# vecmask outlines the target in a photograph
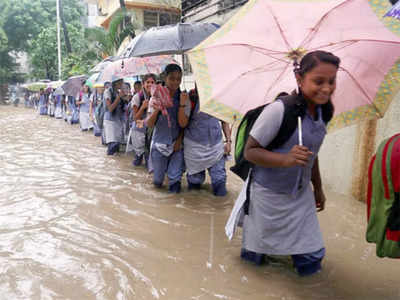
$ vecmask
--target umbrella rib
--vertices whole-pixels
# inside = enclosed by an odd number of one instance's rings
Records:
[[[283,30],[276,16],[272,10],[270,6],[268,6],[268,8],[277,26],[283,40],[288,48],[288,49],[292,49],[291,45],[289,44],[288,40],[285,35]]]
[[[312,40],[319,30],[319,29],[324,21],[328,16],[331,13],[338,8],[354,0],[346,0],[332,8],[321,17],[314,27],[311,28],[311,31],[300,44],[301,46],[299,47],[304,48],[306,48],[306,45]]]
[[[313,48],[311,49],[318,49],[333,46],[343,44],[347,44],[343,46],[345,47],[350,46],[356,43],[363,42],[373,42],[385,44],[389,44],[400,45],[400,42],[396,41],[379,40],[375,39],[353,39],[351,40],[345,40],[337,42],[334,42],[323,45]]]
[[[361,85],[356,79],[349,71],[342,67],[339,68],[344,71],[352,80],[357,86],[364,95],[370,102],[371,106],[372,105],[379,116],[380,117],[382,118],[383,116],[378,108],[375,104],[373,100],[374,99],[371,99],[367,93]]]
[[[319,46],[314,48],[310,48],[309,50],[310,52],[313,51],[329,47],[338,46],[338,48],[333,48],[329,51],[334,51],[332,52],[338,51],[345,48],[350,46],[358,42],[356,41],[341,41],[343,42],[331,43],[324,45]]]
[[[276,83],[277,82],[281,79],[289,67],[290,64],[288,63],[285,67],[284,69],[277,77],[274,81],[275,82],[272,82],[267,91],[265,94],[264,98],[266,98],[269,93],[273,87]]]
[[[226,44],[210,46],[206,48],[201,49],[202,51],[222,47],[241,46],[258,50],[260,53],[264,52],[260,50],[262,50],[276,54],[287,54],[287,51],[278,51],[270,49],[268,49],[243,43],[228,43]],[[196,52],[196,50],[192,51],[188,52]]]
[[[233,80],[228,84],[226,86],[224,89],[224,90],[228,89],[230,85],[235,83],[238,80],[243,77],[247,75],[263,68],[268,65],[264,65],[263,67],[254,68],[254,69],[244,72],[238,76],[235,80]],[[275,82],[277,82],[284,74],[288,68],[289,67],[289,63],[288,62],[284,69],[278,76],[275,80],[271,85],[268,90],[265,96],[267,95],[272,88]],[[218,98],[217,94],[215,98]],[[218,93],[221,94],[221,93],[222,92]],[[274,63],[276,62],[271,62]],[[243,107],[243,104],[242,105]]]

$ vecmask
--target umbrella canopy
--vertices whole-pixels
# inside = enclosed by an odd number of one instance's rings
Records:
[[[65,94],[63,89],[61,88],[63,87],[59,87],[55,89],[54,94],[55,95],[64,95]]]
[[[76,96],[80,90],[83,82],[85,82],[88,77],[85,75],[77,75],[79,76],[75,76],[68,78],[66,82],[61,86],[65,94],[65,95],[72,96]]]
[[[337,76],[337,89],[332,100],[335,106],[335,115],[330,124],[330,128],[339,128],[353,123],[358,120],[382,117],[392,99],[400,88],[400,46],[399,25],[388,21],[382,22],[383,16],[389,3],[383,0],[328,0],[324,1],[250,0],[221,28],[196,48],[189,52],[189,56],[197,82],[201,101],[201,109],[224,120],[229,121],[239,118],[248,110],[272,101],[278,93],[285,91],[289,93],[297,87],[293,71],[293,64],[295,60],[299,61],[305,53],[315,50],[331,51],[341,59],[341,67]]]
[[[117,57],[111,56],[103,60],[90,70],[91,73],[96,73],[100,72],[109,64],[118,59]]]
[[[48,83],[47,88],[58,89],[56,88],[61,87],[64,82],[65,81],[61,81],[62,80],[58,81],[52,81]]]
[[[97,80],[99,82],[103,82],[112,81],[112,76],[121,78],[130,77],[148,74],[149,73],[159,74],[164,70],[165,66],[171,63],[177,63],[171,55],[160,55],[162,56],[142,57],[135,57],[127,58],[116,61],[109,65],[102,71]]]
[[[85,84],[89,86],[91,88],[93,88],[93,86],[99,76],[100,73],[98,72],[93,74],[86,80]]]
[[[123,52],[121,56],[150,56],[170,54],[182,54],[186,51],[192,49],[214,32],[219,28],[219,25],[212,23],[178,23],[178,24],[155,27],[153,27],[142,33],[133,39],[128,46],[125,52]]]
[[[37,92],[41,90],[39,89],[46,89],[47,85],[46,83],[42,82],[32,82],[34,83],[29,83],[22,85],[22,86],[28,90],[33,92]]]

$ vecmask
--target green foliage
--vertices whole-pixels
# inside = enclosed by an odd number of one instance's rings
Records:
[[[93,43],[93,49],[97,54],[99,59],[107,57],[116,55],[119,47],[126,37],[132,34],[138,26],[132,22],[128,23],[122,31],[119,29],[121,28],[125,18],[128,17],[132,20],[132,14],[128,12],[123,12],[119,11],[121,12],[116,13],[111,20],[110,25],[108,30],[99,27],[93,28],[87,28],[85,31],[85,36],[87,40]]]
[[[44,78],[57,79],[57,46],[56,23],[56,0],[0,0],[0,54],[2,59],[0,61],[0,83],[9,81],[12,78],[16,78],[19,76],[15,72],[17,66],[15,62],[15,54],[19,52],[26,52],[30,59],[32,72],[31,76],[38,78]],[[85,45],[83,25],[80,23],[85,13],[84,8],[80,0],[62,0],[64,18],[67,24],[70,39],[75,52],[80,53],[83,48],[86,52],[87,45]],[[61,51],[65,52],[65,48]],[[62,39],[63,44],[63,34]]]

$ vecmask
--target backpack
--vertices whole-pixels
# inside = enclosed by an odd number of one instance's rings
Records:
[[[284,114],[282,122],[277,135],[266,148],[268,150],[272,150],[278,148],[287,142],[297,128],[299,115],[303,119],[306,111],[307,105],[304,98],[300,95],[296,94],[285,96],[277,98],[282,101],[284,105]],[[247,140],[252,128],[258,117],[269,103],[267,103],[247,112],[241,121],[236,134],[234,154],[235,163],[236,164],[229,169],[245,181],[248,176],[253,164],[248,161],[244,158],[244,151]],[[322,118],[326,124],[329,122],[333,115],[333,106],[330,101],[326,104],[322,105]]]

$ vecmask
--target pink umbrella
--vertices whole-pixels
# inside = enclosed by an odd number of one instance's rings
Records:
[[[245,112],[262,104],[270,102],[282,91],[291,92],[296,86],[293,70],[293,62],[300,59],[307,52],[319,49],[332,52],[341,58],[341,68],[338,74],[336,92],[333,99],[336,114],[330,124],[330,128],[339,128],[353,123],[358,120],[382,117],[392,99],[400,89],[400,35],[400,26],[391,20],[381,21],[390,4],[384,0],[336,0],[314,1],[262,0],[250,0],[227,23],[197,47],[188,53],[193,68],[200,95],[202,110],[228,122],[241,117]]]
[[[171,63],[177,63],[172,57],[171,55],[161,55],[163,56],[141,57],[133,57],[121,59],[113,62],[106,66],[99,76],[96,82],[105,82],[110,81],[113,75],[120,78],[130,77],[148,74],[149,73],[160,74],[165,66]]]

